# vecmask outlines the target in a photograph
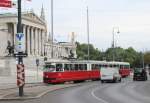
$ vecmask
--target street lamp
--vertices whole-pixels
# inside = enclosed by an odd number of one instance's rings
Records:
[[[119,28],[120,27],[113,27],[112,36],[113,34],[113,41],[112,45],[113,51],[113,61],[115,61],[115,29],[116,30],[118,31],[116,33],[119,34],[120,33]]]
[[[53,48],[54,50],[53,45],[53,39],[54,35],[53,26],[53,0],[51,0],[51,28],[52,40],[52,48],[51,57],[53,58],[54,51]]]
[[[90,44],[89,35],[89,14],[88,5],[87,8],[87,34],[88,46],[88,62],[90,58],[90,53],[89,42]]]

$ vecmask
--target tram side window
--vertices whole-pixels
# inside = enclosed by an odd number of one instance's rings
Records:
[[[70,64],[70,70],[75,70],[75,68],[74,64]]]
[[[56,71],[63,71],[63,65],[61,64],[56,64]]]
[[[116,68],[117,66],[118,65],[112,64],[112,67]]]
[[[100,69],[98,64],[95,64],[95,69],[98,70]]]
[[[102,64],[101,67],[104,67],[104,64]]]
[[[95,68],[95,64],[92,64],[92,70],[96,69]]]
[[[106,64],[103,64],[103,67],[107,67],[105,68],[110,67]]]
[[[120,65],[120,69],[124,69],[124,66],[122,65]]]
[[[64,70],[67,71],[69,71],[69,64],[65,64],[64,66]]]
[[[84,70],[87,70],[87,64],[84,64]]]
[[[75,70],[78,71],[79,67],[79,65],[77,64],[75,64]]]
[[[100,69],[98,64],[95,64],[95,66],[94,70],[99,70]]]
[[[120,68],[120,65],[116,65],[117,68]]]
[[[100,70],[102,66],[101,64],[98,65],[99,67]]]
[[[79,70],[83,70],[84,69],[83,64],[79,64]]]
[[[92,70],[99,70],[100,69],[98,64],[92,64]]]
[[[112,63],[111,65],[110,63],[109,67],[113,67]]]
[[[123,67],[129,69],[129,65],[126,65]]]

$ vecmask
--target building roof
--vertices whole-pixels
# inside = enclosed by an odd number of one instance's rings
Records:
[[[32,11],[28,12],[22,12],[22,19],[28,20],[34,22],[41,24],[46,26],[46,22],[36,14]],[[17,17],[17,13],[2,13],[4,14],[0,14],[0,19],[3,19],[7,17],[8,18],[16,18]]]

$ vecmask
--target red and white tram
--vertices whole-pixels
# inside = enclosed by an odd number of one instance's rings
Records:
[[[126,62],[115,62],[97,61],[89,61],[81,60],[83,61],[72,60],[74,61],[66,60],[53,60],[45,62],[43,74],[43,82],[46,83],[62,83],[70,81],[79,82],[86,80],[99,80],[101,76],[100,69],[102,67],[118,67],[120,73],[122,77],[129,76],[130,74],[130,64]]]

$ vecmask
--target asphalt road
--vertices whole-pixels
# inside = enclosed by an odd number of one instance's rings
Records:
[[[134,82],[130,80],[125,79],[120,83],[107,83],[101,84],[100,81],[96,82],[91,82],[83,83],[82,86],[78,87],[73,87],[60,90],[49,93],[43,97],[39,99],[30,100],[20,101],[0,101],[0,103],[150,103],[150,81],[136,81]]]

